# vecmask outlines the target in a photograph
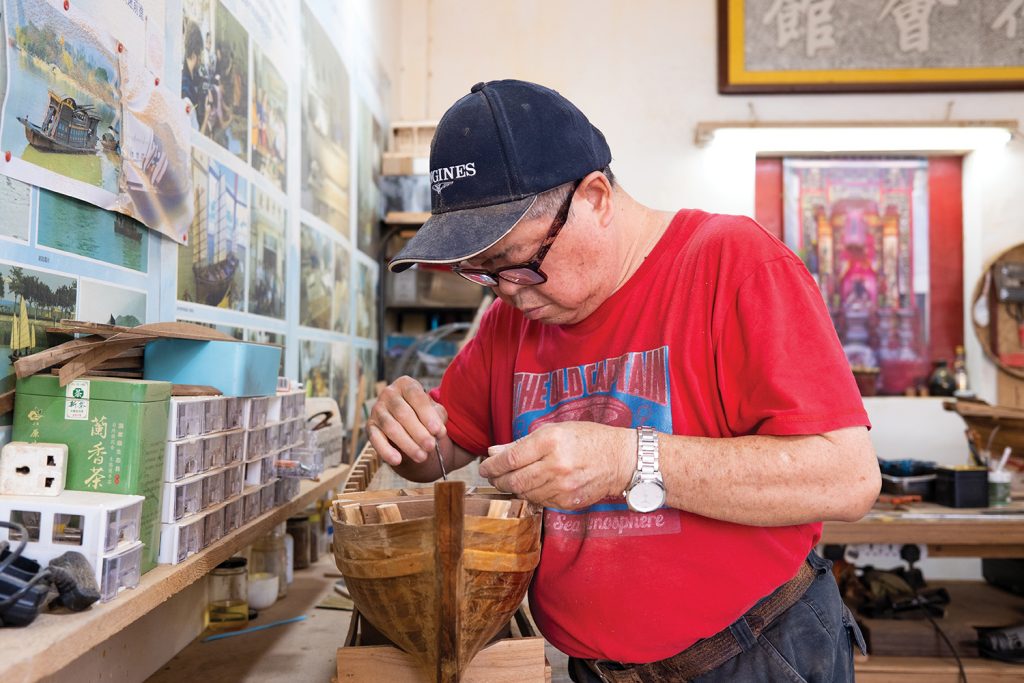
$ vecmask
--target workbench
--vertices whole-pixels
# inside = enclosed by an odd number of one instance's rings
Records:
[[[856,523],[830,522],[824,523],[822,544],[922,544],[927,546],[927,557],[1024,558],[1024,503],[1016,501],[1007,508],[956,509],[929,503],[917,503],[895,510],[875,510]],[[947,615],[940,623],[954,643],[973,637],[973,626],[1006,626],[1024,621],[1024,599],[978,581],[935,582],[934,586],[946,587],[952,596]],[[961,680],[956,662],[945,648],[937,648],[943,657],[909,657],[892,654],[870,655],[855,662],[858,683],[879,683],[893,681],[913,683],[954,683]],[[957,645],[970,683],[998,683],[1024,680],[1024,666],[978,658],[974,648]],[[917,628],[932,630],[928,621],[884,623],[880,620],[865,620],[866,627],[888,642],[876,643],[875,649],[887,653],[894,652],[901,633]]]

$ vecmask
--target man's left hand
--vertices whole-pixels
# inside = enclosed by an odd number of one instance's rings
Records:
[[[584,508],[604,498],[620,496],[631,479],[635,467],[636,441],[635,430],[585,422],[564,422],[544,425],[513,443],[493,446],[488,449],[488,457],[480,464],[479,473],[500,490],[513,493],[535,504],[565,510],[574,510]]]

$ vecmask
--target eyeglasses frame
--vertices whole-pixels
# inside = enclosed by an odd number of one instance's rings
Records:
[[[547,233],[536,253],[528,261],[501,267],[492,271],[485,269],[461,267],[457,265],[451,267],[451,270],[465,279],[481,286],[494,287],[499,285],[499,279],[520,286],[535,286],[547,282],[547,275],[539,268],[558,235],[567,222],[572,203],[576,192],[582,182],[582,178],[575,181],[569,193],[559,208]],[[520,269],[531,270],[541,277],[541,281],[534,283],[517,283],[502,277],[501,272]],[[485,284],[472,279],[466,274],[484,276],[492,280],[494,284]]]

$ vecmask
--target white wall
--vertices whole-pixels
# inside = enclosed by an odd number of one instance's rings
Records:
[[[728,213],[752,214],[754,196],[753,155],[727,158],[713,148],[697,148],[692,140],[697,121],[760,119],[764,121],[824,120],[835,121],[955,119],[1017,119],[1024,110],[1024,93],[979,93],[720,96],[717,92],[716,3],[709,0],[559,0],[489,0],[483,3],[454,0],[401,0],[401,49],[398,83],[392,90],[394,119],[436,119],[477,81],[516,77],[543,83],[568,96],[606,134],[613,152],[613,167],[626,189],[642,202],[663,209],[694,207]],[[964,162],[964,254],[965,300],[969,299],[984,264],[1003,250],[1024,239],[1024,142],[1016,141],[999,151],[973,154]],[[967,326],[968,366],[980,397],[995,401],[995,367],[987,360]]]

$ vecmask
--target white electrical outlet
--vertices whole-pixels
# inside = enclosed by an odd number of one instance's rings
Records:
[[[0,451],[0,494],[57,496],[64,490],[68,456],[68,447],[64,444],[15,442],[9,442]]]
[[[847,544],[844,557],[847,562],[860,565],[873,564],[882,564],[889,565],[905,563],[900,554],[901,550],[907,544],[893,543],[887,544],[872,543],[868,544]],[[925,559],[927,555],[927,545],[917,544],[921,559]]]

